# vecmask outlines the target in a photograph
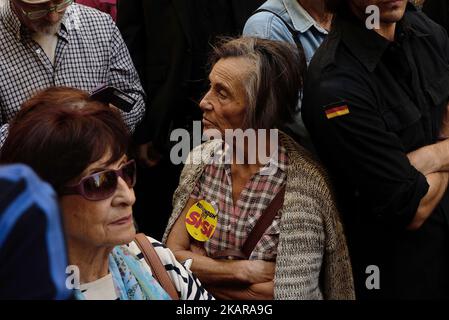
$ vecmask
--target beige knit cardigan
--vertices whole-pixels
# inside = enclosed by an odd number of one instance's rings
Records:
[[[287,178],[284,203],[281,212],[280,232],[275,271],[274,286],[274,298],[280,300],[311,299],[355,299],[352,271],[343,229],[327,176],[321,166],[309,156],[308,152],[296,143],[288,136],[280,132],[281,143],[285,146],[288,155]],[[219,141],[209,141],[196,148],[190,153],[180,177],[180,183],[174,194],[172,214],[170,218],[163,239],[165,243],[169,232],[183,210],[196,184]]]

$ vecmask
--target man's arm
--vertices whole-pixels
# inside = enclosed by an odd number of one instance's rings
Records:
[[[412,230],[419,229],[441,200],[448,187],[449,165],[449,140],[447,139],[443,141],[435,144],[426,146],[410,153],[407,156],[413,166],[426,177],[426,179],[429,185],[429,191],[421,201],[417,213],[408,228]],[[446,135],[449,129],[448,114],[446,114],[441,130],[441,135]]]
[[[197,200],[190,198],[177,221],[174,225],[167,239],[167,245],[173,252],[178,260],[183,261],[189,259],[193,259],[191,270],[196,274],[203,284],[209,284],[219,286],[226,284],[249,285],[273,281],[275,265],[273,262],[268,262],[257,260],[241,260],[237,261],[217,260],[210,258],[198,253],[193,253],[191,250],[192,241],[185,227],[185,215],[189,209]]]
[[[343,70],[331,71],[329,73],[317,75],[318,81],[314,83],[310,79],[305,88],[303,114],[304,121],[312,136],[315,145],[329,169],[341,184],[352,187],[364,207],[364,214],[402,228],[419,226],[422,218],[428,216],[439,202],[446,188],[446,184],[437,177],[428,178],[412,165],[397,134],[387,124],[389,119],[384,119],[375,104],[376,98],[370,89],[370,85],[361,74],[349,74]],[[348,114],[331,118],[326,116],[326,111],[336,103],[348,107]]]
[[[447,189],[449,180],[449,172],[440,172],[436,173],[433,173],[426,176],[427,183],[429,184],[429,190],[425,196],[421,200],[418,207],[416,214],[411,222],[407,228],[410,230],[415,230],[419,229],[422,225],[428,218],[439,203],[444,195]]]
[[[449,139],[447,139],[440,142],[426,146],[412,152],[407,155],[409,159],[411,164],[420,172],[425,175],[442,171],[449,171]],[[440,131],[440,135],[449,138],[449,113],[447,109],[445,118],[444,116],[442,127]],[[447,108],[449,109],[449,104]]]

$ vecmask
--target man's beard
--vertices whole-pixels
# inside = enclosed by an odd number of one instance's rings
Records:
[[[54,35],[58,33],[61,25],[61,21],[58,22],[53,24],[49,24],[48,22],[42,22],[33,24],[33,28],[36,33],[39,33],[49,35]]]

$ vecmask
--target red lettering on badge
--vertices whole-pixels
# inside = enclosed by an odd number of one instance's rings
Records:
[[[198,223],[198,218],[202,215],[199,213],[194,211],[190,213],[190,215],[186,219],[186,223],[190,225],[196,225]],[[200,222],[201,220],[201,219],[199,220]]]

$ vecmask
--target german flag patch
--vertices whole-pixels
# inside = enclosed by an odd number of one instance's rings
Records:
[[[349,108],[346,102],[339,102],[341,103],[337,103],[329,105],[325,107],[325,112],[327,119],[331,119],[349,114],[350,113]]]

